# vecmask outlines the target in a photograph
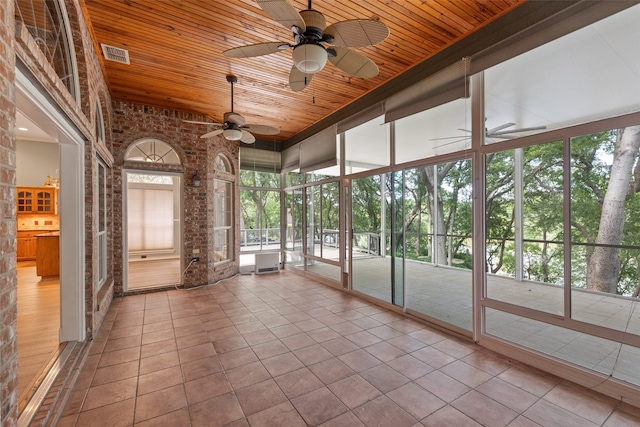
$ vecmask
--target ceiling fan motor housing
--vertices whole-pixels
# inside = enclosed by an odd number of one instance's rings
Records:
[[[328,57],[325,47],[321,44],[323,41],[323,31],[326,27],[326,20],[321,12],[311,9],[299,12],[305,22],[306,28],[303,34],[298,34],[294,33],[294,37],[298,45],[294,48],[293,55],[293,60],[296,68],[306,74],[313,74],[322,70],[326,64]]]

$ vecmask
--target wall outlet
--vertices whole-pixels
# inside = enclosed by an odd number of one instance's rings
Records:
[[[195,249],[195,247],[192,251],[192,252],[194,255],[199,254],[200,250],[199,249]]]

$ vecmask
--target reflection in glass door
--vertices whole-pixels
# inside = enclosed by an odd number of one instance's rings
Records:
[[[404,213],[406,306],[408,311],[418,315],[423,315],[465,331],[472,332],[472,205],[471,160],[459,160],[440,164],[405,170],[404,189]]]
[[[387,221],[387,210],[390,205],[389,194],[386,190],[388,183],[388,178],[386,174],[381,174],[352,180],[352,202],[351,206],[352,214],[351,218],[353,231],[351,252],[352,262],[352,289],[380,300],[390,303],[392,302],[392,277],[391,260],[388,256],[387,249],[388,234]]]

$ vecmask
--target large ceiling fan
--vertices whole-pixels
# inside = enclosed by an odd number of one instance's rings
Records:
[[[509,122],[490,129],[485,128],[485,139],[513,139],[517,137],[519,133],[546,129],[546,126],[523,127],[524,128],[506,129],[517,125],[515,123]],[[471,137],[471,131],[467,129],[458,128],[458,130],[464,132],[464,135],[430,139],[430,141],[447,140],[454,140],[443,143],[434,147],[436,148],[464,141],[469,141]]]
[[[251,144],[255,142],[255,137],[251,132],[263,135],[275,135],[281,132],[277,128],[265,125],[253,124],[247,124],[245,118],[239,114],[235,113],[233,109],[233,85],[238,81],[236,76],[231,75],[227,75],[226,78],[231,85],[231,111],[224,113],[224,123],[195,121],[189,120],[183,120],[186,122],[191,123],[211,125],[219,128],[201,136],[200,138],[207,138],[222,134],[227,140],[234,141],[239,140],[244,143]]]
[[[290,72],[289,81],[292,91],[301,91],[309,84],[314,74],[322,70],[328,60],[339,69],[353,76],[364,78],[374,78],[379,72],[377,65],[367,57],[348,48],[370,46],[381,42],[389,36],[389,29],[384,23],[375,20],[359,19],[341,21],[327,27],[325,18],[322,13],[312,9],[312,0],[308,0],[308,9],[298,12],[288,0],[257,0],[258,5],[273,19],[293,32],[294,44],[283,42],[271,42],[248,45],[230,49],[223,52],[224,56],[234,58],[246,58],[266,55],[293,48],[293,66]]]

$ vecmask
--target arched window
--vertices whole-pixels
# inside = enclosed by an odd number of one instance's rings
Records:
[[[15,0],[15,16],[16,22],[23,23],[46,58],[73,97],[77,102],[79,93],[73,43],[69,26],[64,2],[57,0]]]
[[[127,151],[125,155],[125,160],[128,161],[149,162],[167,164],[181,164],[180,158],[174,149],[166,143],[157,139],[144,139],[133,144]]]
[[[222,154],[218,154],[215,159],[214,163],[214,167],[216,171],[224,172],[228,173],[232,173],[231,166],[229,160]]]
[[[99,100],[96,102],[95,119],[95,130],[96,138],[104,143],[106,142],[104,124],[102,109]]]

